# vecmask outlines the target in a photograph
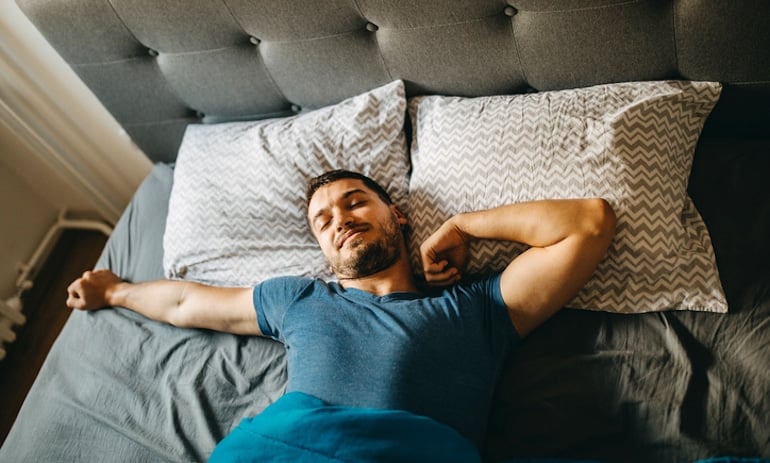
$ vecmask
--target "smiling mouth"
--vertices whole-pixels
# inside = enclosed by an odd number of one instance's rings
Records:
[[[338,248],[342,248],[350,239],[364,232],[366,230],[363,228],[358,228],[349,231],[344,234],[339,241]]]

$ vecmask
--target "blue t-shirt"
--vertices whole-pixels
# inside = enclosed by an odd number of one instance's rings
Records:
[[[254,288],[253,298],[261,333],[283,342],[287,350],[288,378],[287,392],[303,392],[335,405],[403,410],[429,417],[453,427],[479,446],[482,442],[492,396],[506,356],[519,338],[509,319],[500,291],[500,275],[458,285],[433,293],[394,293],[381,297],[356,289],[346,289],[337,283],[298,277],[282,277],[265,281]]]

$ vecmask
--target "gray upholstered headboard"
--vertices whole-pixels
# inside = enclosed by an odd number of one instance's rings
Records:
[[[621,81],[675,78],[728,82],[722,98],[705,131],[720,136],[752,136],[770,133],[770,2],[763,0],[509,0],[312,0],[69,0],[17,0],[21,8],[100,99],[149,157],[156,161],[173,160],[187,123],[261,118],[284,115],[333,103],[397,78],[405,80],[409,95],[428,93],[471,95],[552,90]]]

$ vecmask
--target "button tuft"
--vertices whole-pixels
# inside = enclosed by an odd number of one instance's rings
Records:
[[[156,50],[149,48],[147,50],[148,55],[152,57],[157,57],[159,54],[160,53]]]
[[[249,42],[254,45],[259,45],[261,42],[261,40],[254,36],[250,36],[249,38]]]
[[[291,111],[295,113],[299,113],[301,111],[301,107],[300,106],[296,104],[292,104],[291,107]]]
[[[379,27],[376,25],[370,22],[366,24],[366,30],[370,32],[374,32],[378,31]]]
[[[518,11],[515,7],[511,6],[507,6],[504,10],[504,14],[509,17],[511,17],[515,16],[518,12]]]

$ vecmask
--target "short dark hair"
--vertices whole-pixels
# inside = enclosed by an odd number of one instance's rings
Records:
[[[325,172],[325,173],[313,178],[308,181],[306,191],[306,206],[309,205],[310,201],[317,190],[322,187],[333,182],[343,179],[356,179],[362,181],[367,187],[373,191],[388,205],[393,204],[391,197],[377,182],[366,176],[357,172],[339,169]]]

